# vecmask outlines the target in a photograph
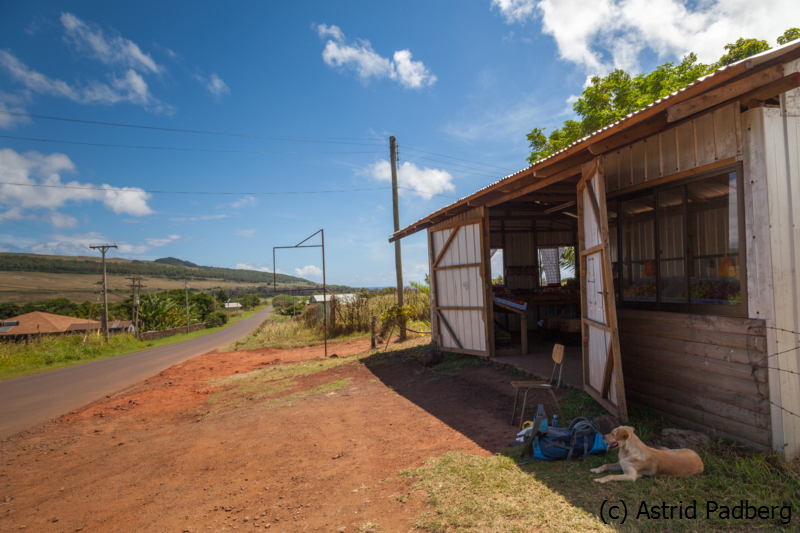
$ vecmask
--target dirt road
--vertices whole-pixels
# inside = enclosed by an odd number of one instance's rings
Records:
[[[87,532],[146,531],[169,532],[233,531],[365,531],[410,532],[418,514],[434,510],[410,488],[413,481],[399,472],[452,449],[486,456],[502,448],[516,431],[506,423],[513,399],[508,377],[490,366],[461,369],[459,374],[431,371],[410,357],[316,359],[318,348],[204,354],[164,371],[142,384],[0,443],[0,531]],[[341,356],[368,351],[368,339],[336,344],[335,352]]]
[[[270,307],[256,315],[218,332],[184,342],[24,377],[0,383],[0,439],[7,437],[83,406],[107,395],[113,394],[138,383],[171,366],[239,339],[255,330],[272,311]]]

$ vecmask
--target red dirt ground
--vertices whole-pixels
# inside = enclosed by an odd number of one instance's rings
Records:
[[[280,394],[290,394],[347,378],[348,384],[336,392],[305,397],[288,406],[267,408],[263,401],[244,399],[235,405],[209,404],[208,379],[247,372],[279,362],[309,361],[321,355],[321,346],[289,350],[263,350],[205,354],[171,368],[133,388],[0,443],[0,531],[88,532],[167,531],[186,532],[244,530],[264,531],[352,531],[372,520],[388,532],[413,530],[414,517],[427,509],[421,494],[407,498],[413,479],[398,476],[400,471],[452,449],[485,456],[503,448],[516,432],[507,422],[513,400],[509,374],[491,367],[468,368],[454,378],[435,373],[415,361],[399,358],[386,364],[349,363],[295,379],[297,386]],[[335,344],[328,352],[343,355],[367,352],[369,340]]]

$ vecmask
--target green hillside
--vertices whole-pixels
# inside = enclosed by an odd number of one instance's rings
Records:
[[[145,261],[118,259],[107,260],[106,267],[109,274],[195,280],[218,279],[234,282],[258,284],[272,284],[274,274],[264,272],[214,267],[198,266],[193,263],[174,258],[164,258],[153,261]],[[88,257],[71,257],[30,254],[0,253],[0,271],[13,272],[36,272],[66,274],[98,274],[101,262],[100,258]],[[320,284],[285,274],[278,274],[274,277],[278,283],[285,286],[322,286]]]

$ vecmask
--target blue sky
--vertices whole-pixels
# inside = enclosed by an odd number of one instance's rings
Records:
[[[171,255],[203,265],[272,270],[272,246],[292,245],[324,227],[328,282],[376,287],[394,284],[393,246],[386,240],[392,229],[388,136],[396,136],[400,149],[401,227],[524,166],[528,150],[525,135],[534,126],[553,128],[571,116],[569,100],[581,91],[588,76],[620,67],[637,72],[695,50],[708,63],[720,57],[723,45],[741,36],[775,40],[787,27],[800,26],[798,12],[789,1],[742,2],[617,1],[485,0],[468,2],[290,2],[182,2],[6,2],[0,5],[0,111],[150,127],[257,135],[249,136],[214,135],[107,126],[0,114],[0,166],[0,182],[55,187],[23,187],[0,184],[0,251],[90,255],[87,244],[118,243],[120,256],[145,260]],[[405,280],[420,280],[427,271],[425,236],[419,234],[403,241]],[[279,256],[279,271],[319,280],[320,257],[315,250]],[[34,141],[30,139],[159,148],[149,149]],[[167,194],[147,191],[203,192],[217,194]]]

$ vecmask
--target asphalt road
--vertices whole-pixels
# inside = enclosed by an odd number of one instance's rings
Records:
[[[107,395],[113,394],[132,386],[172,366],[235,341],[253,332],[272,311],[271,307],[255,315],[223,330],[198,338],[170,345],[24,377],[0,383],[0,439],[3,439],[91,403]]]

